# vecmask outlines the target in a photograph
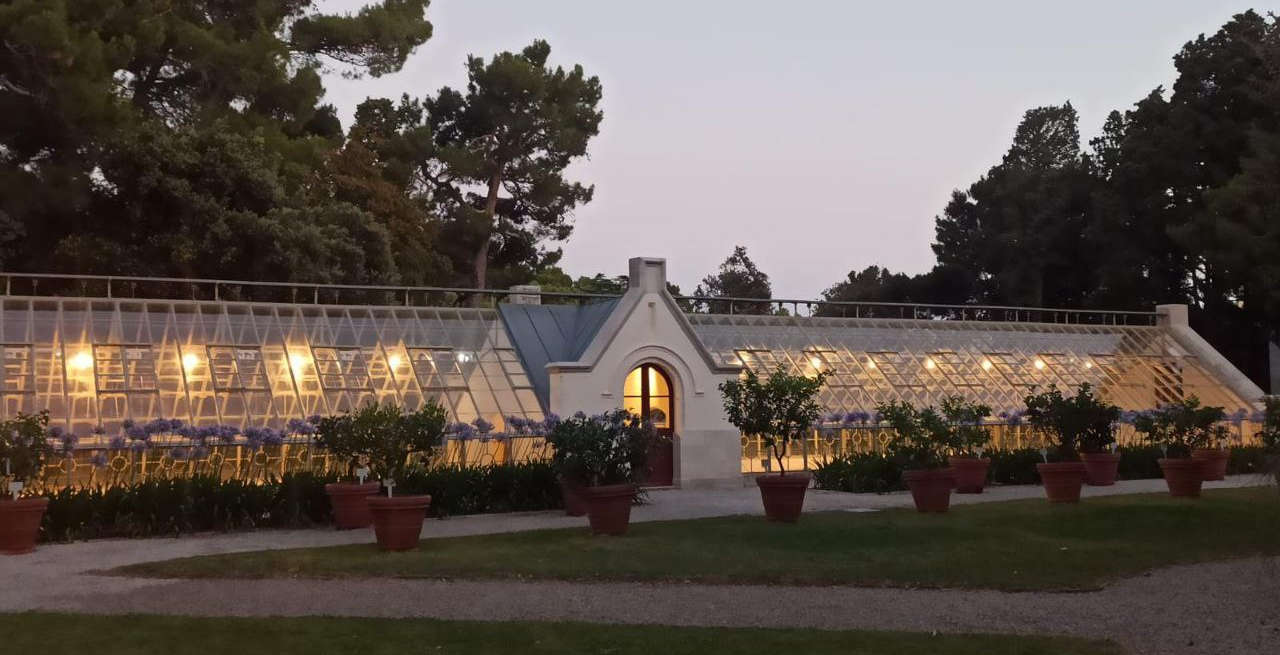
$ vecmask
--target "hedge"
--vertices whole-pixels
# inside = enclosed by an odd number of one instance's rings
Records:
[[[849,454],[820,463],[813,472],[815,487],[819,489],[863,493],[873,492],[878,493],[905,490],[907,486],[902,482],[900,465],[882,454]],[[989,484],[1008,485],[1039,484],[1039,477],[1034,465],[1043,461],[1039,450],[1027,448],[1003,451],[991,451],[986,454],[992,461],[988,474]],[[1119,477],[1123,480],[1142,479],[1154,479],[1162,477],[1157,461],[1162,455],[1160,448],[1152,446],[1120,447]],[[1259,473],[1265,471],[1266,449],[1259,446],[1232,447],[1228,468],[1228,474]]]
[[[196,532],[247,530],[261,528],[303,528],[329,524],[332,511],[323,485],[336,479],[332,476],[300,471],[263,483],[200,476],[166,480],[148,480],[130,485],[105,488],[63,488],[52,495],[41,528],[41,539],[46,542],[119,537],[173,536]],[[430,517],[495,512],[545,510],[563,507],[555,472],[547,462],[530,462],[471,467],[449,466],[418,472],[397,483],[397,494],[426,493],[431,495]]]

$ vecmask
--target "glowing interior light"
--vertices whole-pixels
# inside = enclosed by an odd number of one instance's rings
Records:
[[[925,368],[931,370],[936,368],[936,362],[931,358],[926,358],[925,363]]]
[[[199,358],[193,353],[185,353],[182,358],[182,363],[185,370],[190,371],[196,367],[199,363]]]
[[[289,360],[292,367],[296,370],[302,369],[303,368],[310,363],[309,358],[304,355],[297,353],[293,353],[289,355]]]
[[[471,357],[469,353],[463,351],[459,351],[456,355],[456,359],[458,362],[465,363],[470,361]]]
[[[869,369],[874,369],[876,368],[876,364],[873,359],[868,358],[866,363],[866,367]]]
[[[1041,359],[1037,358],[1034,362],[1034,367],[1039,370],[1043,370],[1046,366],[1045,362]]]
[[[69,364],[72,369],[81,371],[90,369],[94,363],[93,356],[87,351],[80,351],[70,358]]]
[[[989,359],[983,361],[981,365],[983,369],[988,371],[992,369],[994,365]]]
[[[1093,363],[1090,361],[1086,361],[1084,365],[1086,369],[1090,369],[1093,368]]]
[[[812,368],[817,369],[821,369],[823,362],[820,358],[815,356],[810,358],[809,362]]]
[[[402,361],[399,355],[393,354],[388,357],[388,364],[391,369],[399,369],[402,363]]]

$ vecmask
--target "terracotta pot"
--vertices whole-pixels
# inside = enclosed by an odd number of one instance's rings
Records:
[[[15,500],[7,499],[0,500],[0,553],[13,555],[27,553],[34,550],[43,516],[46,510],[49,500],[43,497],[34,497]]]
[[[431,499],[430,495],[415,495],[411,496],[397,496],[389,498],[384,496],[371,496],[366,499],[373,518],[373,525],[378,546],[383,551],[403,551],[415,549],[418,545],[425,515]]]
[[[1192,458],[1163,458],[1158,460],[1169,490],[1170,496],[1196,498],[1200,497],[1202,484],[1204,477],[1204,470],[1209,460]]]
[[[940,513],[947,512],[949,508],[952,489],[956,486],[956,470],[951,468],[942,469],[921,469],[904,471],[902,475],[904,481],[910,489],[917,511],[924,513]]]
[[[632,503],[637,489],[634,484],[622,484],[582,487],[580,493],[587,506],[587,515],[592,533],[596,535],[622,536],[628,529]]]
[[[792,523],[796,522],[801,515],[806,491],[811,481],[811,474],[802,472],[781,475],[767,474],[758,476],[754,479],[760,490],[765,515],[768,520]]]
[[[1086,470],[1083,462],[1075,462],[1039,463],[1035,465],[1040,475],[1049,503],[1078,503]]]
[[[960,457],[949,457],[948,461],[955,474],[956,487],[955,492],[961,494],[967,494],[982,493],[985,485],[988,470],[992,460],[988,458]]]
[[[1209,481],[1224,480],[1227,472],[1230,452],[1224,449],[1194,449],[1191,458],[1205,461],[1202,473],[1202,480]]]
[[[336,528],[343,530],[369,527],[374,521],[367,502],[368,497],[378,493],[380,485],[377,481],[363,484],[355,483],[330,483],[325,485],[325,491],[329,498],[333,512],[333,521]]]
[[[575,483],[571,483],[561,479],[560,486],[565,511],[566,515],[573,516],[582,516],[587,514],[587,505],[581,494],[582,487]]]
[[[1120,460],[1120,455],[1111,453],[1082,453],[1081,458],[1085,468],[1085,483],[1094,486],[1112,486],[1116,482]]]

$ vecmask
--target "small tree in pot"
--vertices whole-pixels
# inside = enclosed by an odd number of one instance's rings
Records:
[[[953,395],[944,398],[941,403],[941,413],[951,432],[950,440],[954,448],[954,454],[948,458],[949,465],[954,470],[956,481],[956,493],[982,493],[991,461],[981,455],[990,437],[982,421],[991,414],[991,408],[986,405],[967,400],[963,396]]]
[[[0,554],[19,554],[34,550],[40,525],[49,501],[43,497],[21,497],[25,483],[34,479],[53,450],[48,441],[48,411],[43,411],[35,415],[19,414],[14,418],[0,423],[0,459],[5,487],[0,490]]]
[[[1078,386],[1075,396],[1066,396],[1052,384],[1046,391],[1027,395],[1024,399],[1027,409],[1025,416],[1032,426],[1053,440],[1054,447],[1046,451],[1046,461],[1037,465],[1049,502],[1079,502],[1081,486],[1092,465],[1094,484],[1113,484],[1119,459],[1109,452],[1114,440],[1114,423],[1120,418],[1120,409],[1096,396],[1088,382]],[[1089,460],[1081,461],[1080,451],[1088,454]]]
[[[552,462],[564,483],[572,486],[585,504],[592,533],[600,535],[623,535],[629,525],[630,509],[640,482],[646,473],[649,454],[659,436],[651,424],[623,409],[615,409],[596,416],[589,417],[580,412],[555,424],[546,439],[554,450]]]
[[[764,381],[748,369],[740,379],[724,382],[719,386],[728,420],[744,435],[761,439],[771,451],[778,465],[778,474],[756,476],[756,482],[760,490],[766,516],[769,520],[795,522],[802,512],[804,497],[812,476],[806,472],[786,473],[786,461],[789,444],[809,433],[822,413],[815,399],[829,373],[823,370],[812,376],[788,374],[781,366]]]
[[[1214,426],[1226,417],[1222,407],[1202,406],[1198,398],[1193,396],[1180,401],[1166,404],[1158,408],[1141,413],[1134,421],[1134,428],[1145,435],[1150,442],[1161,447],[1165,456],[1158,461],[1172,497],[1199,497],[1204,476],[1205,459],[1198,459],[1191,456],[1194,450],[1207,447],[1211,440]]]
[[[396,482],[408,479],[407,472],[424,466],[441,444],[448,420],[447,410],[431,398],[417,412],[405,413],[393,404],[371,404],[351,413],[351,422],[347,428],[358,434],[373,475],[378,476],[386,496],[368,496],[367,501],[379,547],[384,550],[410,550],[417,546],[426,511],[431,499],[429,495],[414,494],[415,489],[401,489],[402,495],[396,495]]]
[[[1207,481],[1216,481],[1225,479],[1230,456],[1230,444],[1233,438],[1233,432],[1232,427],[1225,423],[1216,423],[1208,429],[1206,445],[1192,450],[1192,458],[1203,460],[1202,469],[1202,480]],[[1244,418],[1238,413],[1230,419],[1237,422]]]
[[[339,482],[325,484],[325,491],[330,500],[336,529],[353,529],[369,527],[374,522],[366,499],[379,492],[380,486],[376,480],[368,481],[370,471],[367,465],[373,437],[373,430],[376,426],[368,412],[362,411],[314,419],[316,430],[313,439],[316,445],[324,449],[336,462],[336,469],[339,474]]]
[[[897,461],[903,470],[903,479],[911,491],[918,512],[946,512],[949,508],[951,492],[955,485],[955,471],[947,466],[947,453],[960,445],[946,419],[933,407],[918,409],[908,402],[893,401],[876,406],[880,419],[892,428],[894,435],[887,447],[889,455]]]

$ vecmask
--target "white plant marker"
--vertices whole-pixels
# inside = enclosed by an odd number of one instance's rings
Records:
[[[368,467],[363,466],[356,468],[354,472],[359,481],[360,484],[363,485],[370,472]]]
[[[1039,449],[1040,453],[1044,462],[1047,463],[1047,455],[1048,449],[1043,447]]]
[[[382,479],[382,483],[387,489],[387,497],[389,498],[393,497],[393,489],[395,485],[395,480],[388,478]]]

